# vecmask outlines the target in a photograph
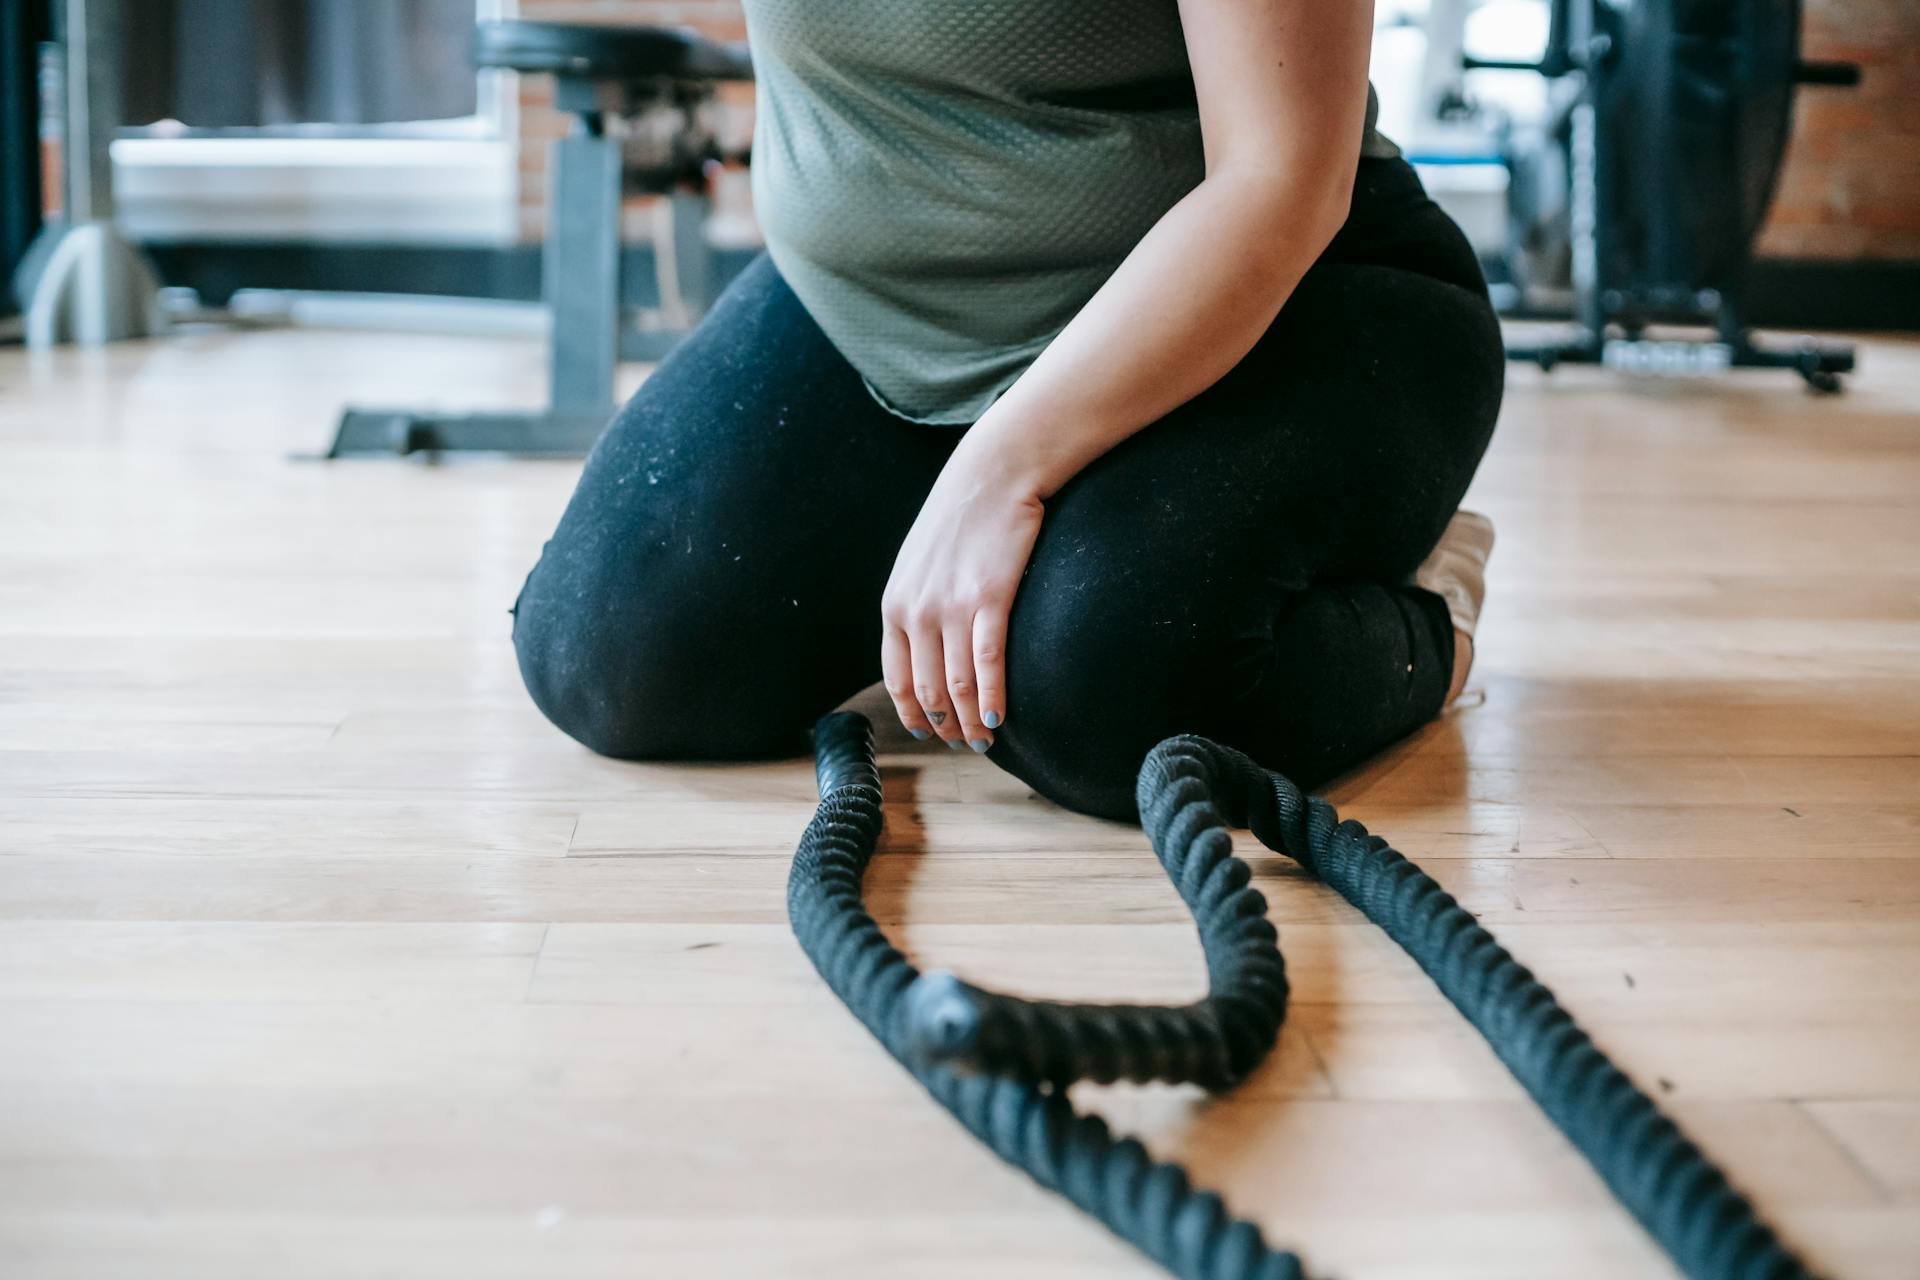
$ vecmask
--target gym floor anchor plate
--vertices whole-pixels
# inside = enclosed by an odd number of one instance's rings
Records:
[[[1075,1113],[1065,1092],[1073,1080],[1187,1082],[1222,1091],[1244,1079],[1272,1049],[1285,1015],[1288,987],[1277,936],[1247,864],[1233,854],[1230,829],[1240,825],[1323,880],[1408,951],[1684,1274],[1697,1280],[1808,1280],[1812,1274],[1774,1235],[1715,1165],[1602,1052],[1542,985],[1425,872],[1360,826],[1233,749],[1193,736],[1170,737],[1147,754],[1136,788],[1142,827],[1199,928],[1210,994],[1187,1007],[1064,1004],[998,996],[943,973],[921,974],[893,947],[862,902],[862,882],[882,828],[884,798],[865,717],[837,711],[814,728],[820,803],[796,850],[787,892],[795,936],[828,985],[884,1046],[978,1139],[1047,1188],[1061,1194],[1182,1280],[1304,1280],[1299,1256],[1269,1245],[1253,1222],[1231,1217],[1218,1193],[1193,1187],[1180,1165],[1155,1161],[1134,1138],[1115,1138],[1101,1118]]]

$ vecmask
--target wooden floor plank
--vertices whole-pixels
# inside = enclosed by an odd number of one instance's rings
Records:
[[[201,334],[37,357],[0,349],[0,1098],[0,1272],[11,1280],[702,1275],[754,1277],[1148,1277],[1152,1268],[967,1140],[837,1005],[792,943],[783,917],[787,859],[814,800],[808,761],[677,767],[598,760],[550,728],[521,691],[506,611],[569,493],[576,464],[290,463],[323,441],[343,402],[529,404],[541,393],[540,349],[523,341],[292,331]],[[1920,342],[1875,341],[1845,397],[1810,399],[1783,376],[1647,385],[1594,369],[1514,370],[1502,427],[1471,497],[1500,527],[1472,692],[1455,711],[1326,789],[1330,798],[1432,870],[1682,1122],[1824,1273],[1853,1280],[1913,1280],[1920,1247],[1920,416]],[[1613,1280],[1674,1274],[1417,967],[1325,888],[1243,835],[1285,946],[1294,1004],[1277,1052],[1232,1099],[1208,1102],[1191,1089],[1079,1089],[1078,1097],[1195,1169],[1322,1273],[1362,1280]],[[871,885],[876,912],[917,962],[1057,999],[1190,999],[1205,981],[1192,927],[1136,829],[1062,813],[983,760],[912,744],[871,689],[852,704],[879,717],[889,821]]]

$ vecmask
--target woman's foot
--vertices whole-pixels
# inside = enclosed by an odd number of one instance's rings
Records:
[[[1471,634],[1455,629],[1455,644],[1452,676],[1446,696],[1445,705],[1451,705],[1463,693],[1471,668],[1473,656],[1473,643]]]
[[[1414,573],[1414,584],[1440,596],[1445,601],[1454,627],[1455,639],[1453,669],[1445,702],[1451,704],[1464,691],[1474,656],[1473,636],[1485,594],[1485,568],[1495,541],[1493,524],[1486,516],[1463,509],[1455,513],[1432,552]]]

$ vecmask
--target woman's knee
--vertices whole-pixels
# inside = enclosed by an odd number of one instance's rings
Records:
[[[765,758],[804,750],[804,742],[785,721],[740,713],[743,683],[714,634],[720,621],[702,616],[699,592],[598,582],[546,583],[537,567],[515,607],[513,638],[522,677],[533,702],[556,727],[599,754],[633,760]]]
[[[1016,609],[1010,623],[1008,646],[1009,709],[988,757],[1047,799],[1075,811],[1131,823],[1137,821],[1134,791],[1139,767],[1152,746],[1172,734],[1195,730],[1183,720],[1183,695],[1192,674],[1150,629],[1120,615],[1126,612],[1054,592]]]
[[[661,754],[661,733],[673,719],[659,703],[672,685],[651,659],[641,659],[639,637],[617,637],[608,622],[606,602],[543,588],[538,567],[514,607],[513,640],[524,684],[533,702],[556,727],[598,753],[623,758],[648,758]]]

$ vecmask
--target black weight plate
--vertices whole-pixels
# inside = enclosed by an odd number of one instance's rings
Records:
[[[1799,0],[1628,0],[1599,7],[1614,18],[1617,56],[1602,103],[1603,166],[1612,231],[1604,248],[1608,284],[1645,297],[1663,291],[1726,290],[1737,282],[1771,199],[1788,133],[1798,49]]]
[[[1737,271],[1747,245],[1741,188],[1744,178],[1740,120],[1745,107],[1742,95],[1742,12],[1753,0],[1673,0],[1668,111],[1673,122],[1672,189],[1666,204],[1676,227],[1665,282],[1695,290],[1720,287]]]
[[[1747,0],[1739,6],[1745,21],[1740,80],[1742,106],[1739,117],[1740,190],[1745,233],[1743,244],[1749,244],[1759,231],[1771,203],[1791,131],[1802,16],[1801,0]]]

